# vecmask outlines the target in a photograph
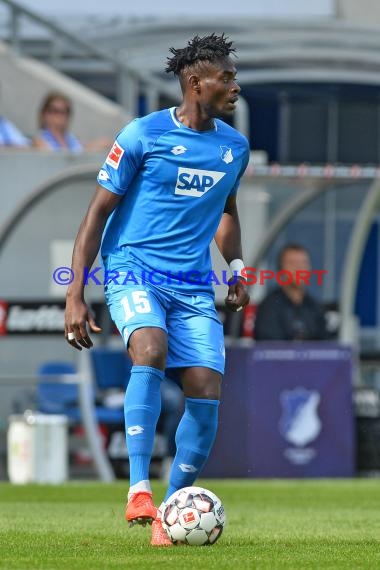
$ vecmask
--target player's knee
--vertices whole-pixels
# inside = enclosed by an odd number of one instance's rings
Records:
[[[164,347],[158,346],[154,344],[148,344],[144,346],[140,346],[134,351],[133,360],[135,365],[148,366],[161,369],[162,371],[165,367],[166,355],[166,351]]]
[[[206,369],[193,369],[192,372],[185,374],[182,381],[183,383],[185,397],[214,400],[219,400],[221,395],[221,375],[213,371],[209,371]]]
[[[143,353],[143,357],[148,363],[148,365],[154,367],[164,369],[165,367],[166,356],[166,352],[161,346],[148,345],[145,349]]]
[[[220,398],[220,387],[214,387],[208,386],[210,387],[203,387],[194,389],[192,392],[193,395],[189,396],[189,397],[201,399],[215,400],[219,400]]]
[[[141,329],[134,332],[131,337],[129,345],[129,352],[133,362],[135,365],[148,366],[164,370],[166,364],[167,348],[166,335],[158,329],[153,329],[153,331],[148,331]]]

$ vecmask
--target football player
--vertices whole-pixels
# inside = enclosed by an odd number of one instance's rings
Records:
[[[172,466],[166,498],[180,488],[192,485],[206,462],[216,436],[222,377],[224,372],[224,345],[223,330],[215,309],[209,246],[213,238],[235,277],[229,286],[225,304],[233,311],[238,311],[250,301],[246,286],[239,274],[243,267],[240,228],[236,202],[236,193],[249,159],[249,147],[247,139],[222,120],[234,112],[240,89],[237,82],[232,43],[223,35],[210,34],[204,37],[195,36],[183,49],[171,48],[166,70],[177,75],[183,94],[182,103],[177,107],[162,110],[134,120],[120,132],[98,175],[98,187],[80,228],[74,247],[72,267],[75,277],[67,292],[65,330],[66,341],[79,350],[93,346],[86,325],[95,333],[100,330],[94,321],[84,300],[83,268],[91,267],[100,246],[105,272],[113,276],[105,285],[105,296],[111,315],[123,338],[133,366],[125,398],[125,426],[130,465],[130,485],[125,519],[132,524],[152,523],[152,545],[171,545],[163,530],[158,510],[153,502],[149,476],[149,469],[157,421],[160,413],[160,384],[166,374],[179,380],[185,396],[185,409],[176,434],[177,451]]]

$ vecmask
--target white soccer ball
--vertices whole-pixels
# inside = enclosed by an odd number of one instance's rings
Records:
[[[217,539],[221,536],[226,520],[224,508],[221,501],[215,494],[208,490],[200,487],[191,486],[183,488],[172,494],[166,502],[161,514],[162,525],[169,538],[174,544],[183,543],[194,546],[210,545],[215,543]]]

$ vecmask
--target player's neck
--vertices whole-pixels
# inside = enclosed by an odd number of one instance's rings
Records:
[[[203,131],[214,130],[215,128],[214,118],[211,117],[197,105],[189,103],[185,101],[175,110],[177,120],[187,127],[199,131]]]

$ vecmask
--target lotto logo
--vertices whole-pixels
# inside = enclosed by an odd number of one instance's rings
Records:
[[[185,153],[188,149],[182,145],[177,145],[179,146],[176,146],[171,149],[171,153],[175,155],[179,155]]]
[[[193,473],[197,471],[197,469],[195,466],[181,463],[180,465],[179,463],[179,468],[185,473]]]
[[[144,428],[142,426],[136,425],[134,426],[130,426],[127,430],[127,434],[131,436],[139,435],[140,434],[144,432]]]
[[[196,197],[201,197],[212,188],[225,176],[224,172],[185,168],[179,167],[177,181],[175,189],[175,194],[180,195]]]
[[[98,177],[99,180],[104,181],[108,181],[110,177],[107,171],[103,169],[102,168],[99,172]]]

